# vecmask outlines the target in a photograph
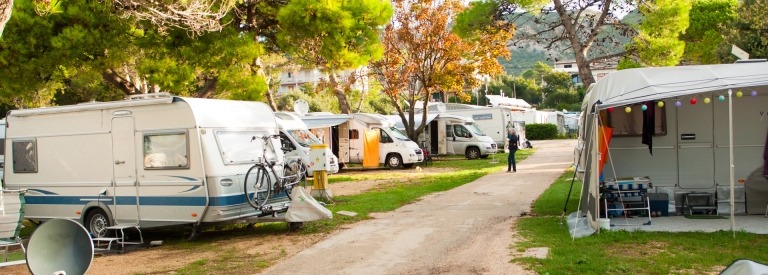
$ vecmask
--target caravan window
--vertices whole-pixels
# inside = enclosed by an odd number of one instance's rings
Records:
[[[309,131],[304,129],[294,129],[292,130],[287,130],[287,131],[294,139],[298,143],[303,147],[310,147],[310,145],[314,144],[318,144],[322,143]]]
[[[144,167],[148,169],[184,169],[189,168],[189,151],[188,140],[186,132],[167,132],[163,133],[149,133],[144,135],[143,141],[144,163]]]
[[[359,133],[357,129],[353,129],[349,130],[349,139],[359,139]]]
[[[455,136],[458,137],[468,138],[472,136],[471,135],[467,129],[461,125],[454,125]]]
[[[275,146],[280,142],[278,137],[271,137],[266,145],[262,137],[272,135],[265,131],[216,131],[216,137],[223,160],[225,164],[235,164],[261,162],[264,159],[265,145],[267,146],[266,153],[266,161],[277,161],[277,155]]]
[[[470,123],[465,125],[468,130],[475,135],[480,136],[486,136],[482,130],[478,128],[476,124],[472,124]]]
[[[37,157],[36,142],[33,140],[16,140],[12,142],[13,165],[13,169],[15,173],[37,173]]]

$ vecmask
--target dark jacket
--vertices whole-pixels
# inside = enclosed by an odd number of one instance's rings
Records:
[[[508,134],[509,143],[508,144],[508,149],[511,150],[518,150],[519,146],[519,137],[518,135]]]

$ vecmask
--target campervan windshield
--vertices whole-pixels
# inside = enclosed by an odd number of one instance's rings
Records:
[[[393,136],[399,140],[405,141],[409,141],[410,139],[403,133],[399,130],[393,126],[394,127],[390,127],[389,130],[392,134],[392,136]]]
[[[469,123],[464,125],[467,129],[475,135],[480,136],[486,136],[486,134],[474,124]]]
[[[303,147],[310,147],[310,145],[315,144],[321,144],[322,142],[320,141],[312,134],[307,130],[303,129],[294,129],[292,130],[287,130],[287,131],[294,139],[297,143]]]
[[[225,164],[251,163],[261,160],[263,156],[265,143],[262,138],[269,134],[265,132],[253,131],[217,131],[216,134],[218,144]],[[277,160],[277,156],[273,148],[266,149],[266,157],[268,161]],[[270,148],[269,143],[265,144]]]

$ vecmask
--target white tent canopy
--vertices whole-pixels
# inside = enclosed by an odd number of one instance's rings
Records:
[[[646,101],[682,96],[710,91],[768,85],[768,62],[754,63],[672,67],[652,68],[642,68],[617,71],[603,78],[592,86],[585,98],[584,103],[592,106],[595,102],[600,101],[598,109],[602,109]]]
[[[684,97],[706,92],[727,91],[744,89],[743,93],[749,93],[752,87],[768,86],[768,62],[750,63],[652,68],[627,69],[610,74],[591,86],[582,104],[582,118],[579,131],[579,159],[577,164],[579,172],[584,172],[582,179],[584,183],[581,196],[579,217],[587,216],[591,228],[597,229],[599,175],[598,167],[599,151],[597,130],[599,117],[597,111],[613,107],[629,105],[643,102]],[[732,122],[728,122],[730,134],[729,141],[730,153],[731,205],[733,202],[733,151]],[[732,100],[728,98],[729,109],[728,120],[732,120]],[[582,229],[571,228],[572,233]],[[733,204],[730,209],[733,218]],[[732,217],[732,230],[735,225]],[[731,96],[730,91],[727,96]]]

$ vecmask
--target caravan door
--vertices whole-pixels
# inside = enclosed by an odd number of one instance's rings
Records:
[[[114,117],[112,121],[111,138],[112,136],[113,164],[113,204],[113,213],[116,223],[138,223],[139,219],[139,214],[138,210],[139,204],[136,164],[135,130],[133,117]]]
[[[684,108],[675,108],[677,113],[678,145],[678,180],[680,188],[697,189],[706,188],[710,188],[714,186],[714,157],[713,124],[713,106],[716,104],[686,104]]]
[[[454,146],[453,142],[455,138],[454,133],[453,125],[449,124],[446,124],[444,128],[445,128],[445,141],[446,139],[445,146],[445,153],[448,154],[454,154]]]

